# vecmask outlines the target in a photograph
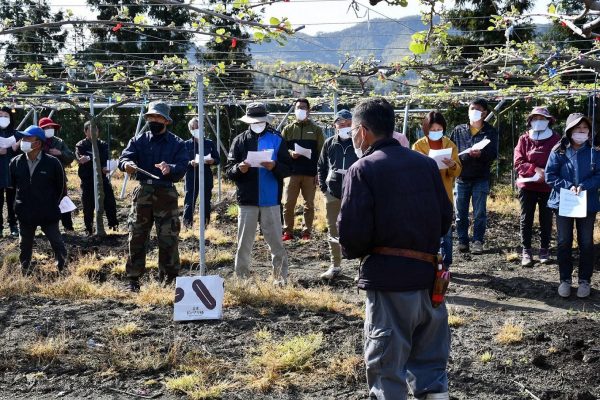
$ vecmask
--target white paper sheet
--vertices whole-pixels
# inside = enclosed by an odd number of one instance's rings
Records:
[[[247,157],[245,161],[247,163],[252,167],[256,167],[263,168],[261,164],[263,162],[272,160],[273,149],[267,149],[269,150],[257,151],[248,151]]]
[[[305,157],[310,159],[311,157],[312,152],[311,149],[303,148],[305,147],[300,146],[296,143],[294,147],[294,151],[299,154]]]
[[[587,216],[587,191],[581,191],[578,196],[568,189],[560,188],[559,211],[559,215],[564,217],[579,218],[583,218]]]
[[[213,159],[209,153],[208,155],[207,155],[203,157],[204,163],[207,163],[207,161],[212,160],[214,160]],[[198,163],[200,162],[200,155],[198,154],[196,154],[195,158],[195,162]]]
[[[72,201],[68,196],[65,196],[61,201],[59,205],[59,206],[61,213],[67,213],[75,210],[76,208],[75,204]]]
[[[541,177],[540,176],[538,173],[535,173],[534,176],[530,177],[521,177],[517,179],[517,183],[535,182],[539,181]]]
[[[111,172],[117,169],[118,165],[118,160],[114,159],[110,159],[112,160],[107,160],[107,164],[106,168]]]
[[[0,148],[5,148],[5,149],[9,148],[14,144],[16,143],[16,140],[14,136],[7,137],[9,138],[0,137]]]
[[[439,169],[447,169],[448,167],[447,165],[442,162],[442,160],[447,159],[451,159],[452,155],[452,148],[448,148],[446,149],[438,149],[440,150],[430,149],[430,150],[428,154],[429,157],[435,160],[437,164]]]
[[[461,155],[466,154],[470,152],[472,150],[481,150],[485,147],[490,143],[490,140],[486,138],[475,144],[471,147],[467,149],[460,153],[458,154]]]

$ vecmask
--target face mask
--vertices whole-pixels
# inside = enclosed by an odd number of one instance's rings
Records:
[[[150,130],[153,135],[157,135],[161,133],[165,126],[163,123],[153,121],[148,123],[148,126]]]
[[[571,138],[572,139],[574,143],[579,144],[579,145],[584,143],[588,140],[589,136],[589,134],[588,133],[580,132],[573,132]]]
[[[0,117],[0,128],[4,129],[5,128],[10,124],[10,118],[8,117]]]
[[[198,139],[199,137],[199,129],[193,129],[195,130],[191,130],[191,133],[194,138]]]
[[[478,110],[472,109],[474,110],[469,110],[469,118],[470,122],[477,122],[481,120],[482,116],[482,112]]]
[[[55,132],[56,131],[52,128],[48,129],[46,129],[44,130],[45,134],[45,137],[48,139],[53,137]]]
[[[549,121],[547,120],[534,120],[536,121],[531,121],[531,127],[533,131],[545,131],[549,124]]]
[[[356,155],[359,159],[364,155],[364,151],[362,149],[362,144],[364,143],[364,139],[361,139],[361,142],[359,146],[358,147],[354,147],[354,151]],[[355,134],[358,135],[358,132]]]
[[[250,129],[255,133],[261,133],[265,130],[266,126],[266,122],[261,122],[263,123],[256,123],[250,124]]]
[[[350,137],[351,127],[344,127],[346,128],[342,128],[338,129],[338,135],[340,138],[344,140],[349,138]]]
[[[295,115],[298,121],[304,121],[307,117],[307,110],[297,109],[295,111]]]
[[[442,130],[440,131],[429,131],[429,136],[428,134],[429,139],[433,141],[437,141],[441,139],[443,136],[444,131]]]
[[[20,148],[24,153],[28,153],[33,150],[32,147],[32,143],[21,140],[20,144]]]

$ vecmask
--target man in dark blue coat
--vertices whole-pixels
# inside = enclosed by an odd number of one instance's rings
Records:
[[[365,355],[367,378],[371,398],[402,400],[407,398],[407,381],[417,399],[449,399],[446,367],[449,354],[449,331],[445,306],[433,307],[430,292],[433,286],[440,238],[451,227],[452,207],[443,185],[436,162],[421,154],[402,147],[392,136],[394,129],[394,109],[385,99],[369,99],[359,103],[353,113],[352,132],[353,144],[359,160],[350,167],[344,180],[343,194],[338,226],[343,254],[349,259],[360,258],[361,262],[358,287],[367,291],[365,327]]]
[[[219,152],[214,142],[210,139],[204,138],[204,158],[199,158],[199,135],[198,120],[195,116],[187,125],[193,137],[185,142],[186,150],[188,154],[189,161],[185,178],[185,194],[183,220],[185,226],[190,228],[193,224],[193,218],[195,206],[199,191],[198,163],[203,161],[205,165],[204,172],[204,199],[205,223],[208,224],[210,220],[212,190],[214,186],[211,166],[220,164],[220,159]]]
[[[169,115],[171,107],[163,102],[151,102],[145,117],[150,130],[131,139],[119,158],[119,168],[129,174],[135,174],[140,184],[134,191],[131,211],[128,219],[129,233],[129,255],[126,265],[126,273],[129,279],[128,290],[137,293],[140,289],[139,279],[145,273],[145,264],[150,232],[153,224],[156,224],[159,249],[159,279],[169,285],[177,277],[180,266],[178,247],[179,234],[181,226],[179,218],[178,197],[174,184],[184,177],[189,160],[184,141],[168,130],[167,126],[173,122]]]
[[[13,159],[10,164],[10,177],[11,187],[16,189],[15,212],[20,226],[20,262],[23,273],[26,274],[30,272],[33,244],[36,229],[39,225],[48,239],[55,254],[58,269],[62,272],[65,268],[67,261],[67,252],[60,232],[58,223],[61,217],[61,213],[59,205],[64,195],[65,176],[63,168],[59,160],[43,151],[43,144],[46,138],[43,130],[33,124],[23,132],[19,148],[24,152]]]

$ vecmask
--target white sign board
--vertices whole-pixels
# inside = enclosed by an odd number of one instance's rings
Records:
[[[174,321],[183,321],[213,319],[221,319],[223,314],[224,285],[224,281],[221,276],[211,276],[176,277],[176,288],[174,304]]]

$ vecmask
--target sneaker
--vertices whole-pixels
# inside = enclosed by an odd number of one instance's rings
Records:
[[[127,285],[126,290],[132,293],[137,293],[140,291],[140,287],[139,280],[135,279],[130,279]]]
[[[483,243],[478,241],[474,241],[472,245],[471,253],[475,255],[479,255],[483,253]]]
[[[19,230],[17,226],[14,226],[10,227],[10,235],[13,237],[18,237],[19,235]]]
[[[590,283],[586,281],[581,281],[577,290],[577,297],[582,298],[584,298],[589,297],[591,290]]]
[[[283,287],[287,285],[287,283],[286,279],[274,279],[272,283],[274,287]]]
[[[523,249],[522,256],[522,264],[521,262],[522,267],[532,267],[534,263],[533,261],[531,249]]]
[[[291,233],[287,232],[285,232],[282,237],[282,241],[288,241],[293,240],[293,235]]]
[[[558,295],[564,298],[568,298],[570,296],[571,290],[571,282],[563,281],[562,280],[558,288]]]
[[[540,263],[544,264],[548,262],[550,259],[550,252],[548,248],[540,248],[539,253],[539,259]]]
[[[460,243],[459,242],[458,247],[459,252],[464,253],[468,253],[469,251],[469,246],[468,244]]]
[[[306,241],[311,239],[311,237],[310,233],[303,233],[301,239]]]
[[[326,280],[331,280],[336,277],[341,273],[341,268],[331,266],[327,271],[320,275],[320,278]]]
[[[113,224],[115,225],[109,225],[109,229],[115,232],[116,231],[118,230],[118,224]]]

